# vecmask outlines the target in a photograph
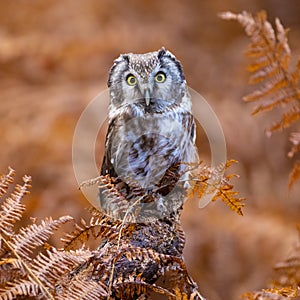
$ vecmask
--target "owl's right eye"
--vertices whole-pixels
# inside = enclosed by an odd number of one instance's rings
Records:
[[[126,83],[127,81],[128,85],[133,86],[137,84],[137,80],[135,76],[131,74],[129,74],[126,78]]]

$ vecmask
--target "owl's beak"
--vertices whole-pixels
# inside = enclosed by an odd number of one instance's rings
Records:
[[[150,104],[150,90],[149,89],[145,89],[145,94],[144,94],[146,105],[147,106],[151,105]]]

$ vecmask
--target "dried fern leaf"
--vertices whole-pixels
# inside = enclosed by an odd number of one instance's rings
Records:
[[[272,132],[284,129],[290,127],[291,124],[294,123],[300,119],[300,108],[296,106],[292,106],[286,113],[283,113],[281,119],[277,122],[275,123],[268,129],[266,131],[267,136],[270,136]]]
[[[247,55],[253,59],[253,63],[247,68],[251,74],[250,83],[258,85],[256,90],[252,93],[244,97],[244,101],[255,101],[261,103],[254,109],[253,114],[271,110],[278,106],[283,107],[287,107],[287,112],[283,113],[281,119],[268,129],[267,134],[290,127],[293,124],[300,118],[300,88],[299,90],[300,60],[294,71],[290,71],[291,50],[288,43],[287,34],[288,30],[284,28],[279,19],[275,19],[275,30],[267,20],[267,16],[265,12],[261,11],[254,16],[246,11],[239,14],[234,14],[230,12],[221,13],[221,18],[228,20],[236,20],[242,25],[251,42],[248,48]]]
[[[133,299],[139,295],[145,295],[150,291],[152,291],[158,294],[166,296],[170,299],[174,300],[179,299],[172,292],[165,288],[158,286],[154,284],[150,284],[142,281],[142,280],[133,281],[127,280],[125,280],[121,283],[117,283],[119,284],[114,285],[114,293],[118,298],[123,299]]]
[[[116,261],[124,255],[129,262],[133,260],[137,260],[146,264],[148,262],[156,262],[159,266],[160,267],[172,265],[172,267],[177,268],[175,265],[176,264],[182,269],[180,270],[185,270],[185,265],[181,257],[160,253],[152,249],[148,249],[139,247],[123,247],[119,249],[118,254],[114,257],[115,261]]]
[[[128,200],[126,199],[126,195],[127,191],[122,190],[120,186],[120,181],[118,178],[112,177],[109,175],[102,176],[91,179],[85,181],[80,184],[80,188],[85,187],[89,187],[89,186],[97,184],[101,192],[101,195],[106,199],[101,207],[101,211],[107,215],[115,219],[122,219],[128,210],[130,204]],[[134,183],[129,184],[133,187]]]
[[[300,161],[296,161],[296,163],[295,163],[291,172],[289,176],[289,183],[288,187],[290,190],[294,186],[295,182],[299,180],[300,178]]]
[[[5,199],[1,206],[0,217],[0,235],[4,234],[7,236],[11,236],[13,233],[13,229],[14,223],[21,219],[23,213],[26,207],[21,203],[22,198],[29,193],[28,190],[31,186],[30,187],[31,177],[29,176],[23,176],[24,185],[16,185],[15,189],[11,195]],[[13,170],[10,170],[10,172],[5,179],[2,184],[2,189],[4,189],[7,184],[11,183],[12,179]]]
[[[117,228],[119,224],[117,223],[113,225],[110,225],[110,220],[105,216],[101,213],[101,217],[98,218],[93,216],[90,220],[88,225],[84,219],[81,219],[81,224],[75,224],[75,230],[67,235],[60,240],[64,243],[64,249],[66,250],[75,249],[78,245],[82,245],[91,238],[96,239],[101,235],[101,238],[110,239],[117,236],[118,232]]]
[[[290,138],[289,139],[292,144],[292,147],[288,154],[288,157],[292,158],[293,157],[300,151],[300,132],[294,132],[290,134]],[[290,172],[289,179],[289,189],[293,189],[292,188],[296,182],[300,179],[300,162],[298,159],[294,164],[292,171]]]
[[[31,260],[29,256],[37,247],[41,245],[52,235],[54,230],[64,223],[71,219],[71,217],[66,216],[54,221],[50,218],[42,221],[42,224],[38,225],[34,224],[29,226],[24,229],[21,229],[19,234],[14,236],[9,240],[2,237],[3,244],[5,244],[11,255],[15,256],[16,260],[14,261],[13,265],[19,269],[22,276],[27,275],[31,283],[37,285],[42,292],[42,294],[46,295],[48,299],[54,299],[48,290],[45,284],[35,275],[34,270],[31,265]],[[16,283],[20,282],[20,279],[16,279]]]
[[[263,289],[262,291],[256,292],[249,292],[242,295],[242,299],[253,300],[267,300],[271,299],[276,300],[299,299],[297,298],[300,296],[300,292],[298,288],[284,287],[285,288],[281,288]]]
[[[23,278],[27,275],[23,267],[18,260],[19,259],[8,257],[4,257],[0,262],[0,287],[1,287],[8,282],[12,282],[16,280],[17,279]]]
[[[201,199],[205,195],[209,194],[213,195],[211,200],[214,201],[220,199],[234,211],[240,215],[243,215],[242,209],[244,206],[244,198],[238,196],[238,192],[233,190],[233,186],[229,181],[234,177],[239,177],[235,174],[224,175],[224,171],[228,169],[233,163],[238,163],[234,160],[228,160],[225,165],[221,165],[215,168],[211,167],[208,167],[204,165],[200,165],[197,171],[192,173],[193,175],[191,187],[188,191],[188,197],[192,198],[192,197],[196,196]]]
[[[238,192],[233,190],[233,185],[229,184],[225,184],[221,186],[212,200],[214,201],[218,199],[220,199],[239,215],[243,215],[242,209],[244,206],[243,200],[244,202],[245,198],[238,197]]]
[[[300,152],[300,132],[292,132],[290,136],[290,141],[293,145],[292,148],[288,154],[288,157],[294,157],[296,154]],[[291,172],[289,178],[289,189],[293,189],[292,188],[297,180],[298,181],[300,178],[300,162],[298,159],[294,164],[293,170]]]
[[[55,230],[56,230],[63,224],[73,219],[72,217],[68,216],[64,216],[54,221],[51,217],[41,221],[41,225],[32,224],[24,228],[21,228],[19,233],[13,236],[11,241],[13,248],[14,253],[16,253],[24,259],[30,260],[30,254],[38,247],[44,244],[48,240]]]
[[[300,151],[300,132],[292,132],[289,139],[292,144],[292,148],[288,154],[288,157],[294,157],[294,155]]]
[[[73,277],[72,280],[64,290],[57,295],[55,299],[60,300],[70,299],[75,300],[101,300],[107,299],[108,294],[107,291],[107,287],[103,283],[94,281],[91,277],[89,278]]]
[[[46,255],[40,252],[37,257],[32,261],[31,266],[32,271],[40,280],[45,285],[53,289],[55,288],[55,284],[60,281],[63,274],[67,274],[77,266],[83,263],[89,259],[92,255],[90,251],[86,250],[66,251],[58,251],[54,248],[52,248],[51,251],[48,250]]]
[[[16,282],[8,282],[5,287],[0,289],[0,299],[3,300],[10,300],[15,299],[19,296],[32,297],[38,296],[41,292],[39,285],[28,280],[19,280]]]
[[[275,268],[277,277],[275,281],[275,286],[278,287],[285,287],[289,286],[294,288],[298,288],[300,277],[300,259],[299,252],[296,256],[288,258],[288,259],[275,265]]]
[[[10,166],[8,169],[8,174],[2,175],[0,177],[0,199],[5,193],[6,195],[7,190],[9,185],[13,183],[15,174],[15,170],[13,170]]]

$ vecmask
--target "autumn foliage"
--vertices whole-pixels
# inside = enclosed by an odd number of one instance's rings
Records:
[[[297,238],[296,225],[299,220],[299,185],[300,167],[299,158],[300,140],[297,108],[299,35],[299,2],[255,0],[246,3],[241,1],[182,1],[176,0],[156,1],[126,1],[126,5],[114,0],[42,1],[32,0],[29,6],[26,1],[2,1],[0,5],[0,71],[1,102],[0,135],[1,143],[0,170],[5,172],[7,165],[11,165],[18,171],[14,177],[16,182],[22,182],[20,174],[31,174],[33,179],[30,196],[26,195],[20,205],[15,202],[17,210],[4,204],[7,194],[12,198],[13,183],[9,184],[7,192],[1,199],[2,208],[13,213],[6,214],[3,235],[10,243],[17,243],[12,237],[21,233],[19,229],[35,224],[34,230],[59,219],[61,215],[71,215],[76,221],[69,220],[50,235],[48,241],[32,250],[30,266],[37,263],[37,254],[42,252],[47,262],[69,251],[73,259],[65,265],[66,275],[74,266],[74,251],[80,250],[83,242],[94,250],[101,244],[101,236],[108,234],[117,242],[122,224],[112,229],[111,223],[104,226],[102,219],[84,209],[89,204],[81,194],[73,174],[71,154],[74,129],[81,113],[92,98],[105,89],[109,67],[118,54],[128,52],[143,53],[165,46],[181,60],[188,84],[205,96],[220,120],[226,138],[228,157],[239,160],[226,172],[240,174],[240,179],[230,178],[227,188],[229,192],[239,191],[241,195],[233,195],[234,200],[244,196],[248,201],[234,201],[237,213],[242,209],[243,217],[231,212],[224,204],[226,196],[200,210],[201,202],[193,200],[186,202],[181,219],[186,235],[184,258],[188,272],[199,285],[201,293],[211,300],[238,299],[243,293],[246,299],[280,299],[299,298],[297,289],[299,253],[295,244]],[[1,241],[1,256],[0,274],[4,280],[22,280],[20,285],[0,285],[12,298],[16,293],[41,294],[41,289],[18,261],[17,256]],[[65,282],[75,281],[72,290],[77,296],[105,294],[106,287],[83,279],[84,272],[94,272],[86,268],[78,269]],[[248,50],[254,54],[249,57],[242,56],[248,40],[236,22],[225,22],[217,17],[218,12],[226,10],[238,12],[245,10],[250,12],[229,15],[233,19],[248,25],[250,45]],[[221,182],[213,181],[202,173],[202,177],[196,176],[189,192],[195,195]],[[206,160],[210,153],[207,141],[198,125],[197,142],[201,159]],[[154,287],[124,281],[128,291],[150,289]],[[153,292],[153,299],[161,299],[169,290],[158,289]],[[247,103],[240,101],[245,94],[252,95]],[[11,218],[21,214],[21,220],[11,224]],[[253,118],[250,113],[252,104],[258,110]],[[254,77],[253,85],[246,85],[249,75]],[[262,133],[265,127],[271,138],[265,138]],[[171,294],[179,296],[181,291],[174,288]],[[97,161],[101,162],[101,150],[97,150]],[[253,12],[265,9],[268,13],[257,14]],[[55,288],[60,292],[65,288],[58,284]],[[48,290],[56,279],[50,278]],[[5,236],[5,231],[13,230],[10,236]],[[29,291],[22,291],[23,281]],[[99,271],[103,265],[96,259]],[[249,74],[244,69],[249,62]],[[112,255],[104,264],[111,263]],[[119,291],[125,290],[121,282]],[[291,27],[289,34],[284,27]],[[62,234],[65,242],[59,241]],[[177,271],[183,268],[176,264]],[[201,164],[203,173],[206,166]],[[21,206],[26,202],[26,210]]]
[[[274,110],[279,107],[282,111],[280,119],[274,122],[266,131],[267,136],[270,136],[273,132],[287,129],[299,121],[300,117],[300,89],[299,85],[300,67],[300,59],[295,66],[291,67],[291,52],[287,37],[288,29],[285,29],[277,17],[275,21],[275,29],[267,19],[266,11],[261,11],[255,15],[245,12],[238,14],[227,12],[220,14],[221,18],[228,20],[236,20],[242,25],[250,39],[250,43],[247,50],[246,55],[251,58],[252,62],[247,68],[251,75],[249,80],[249,84],[256,85],[256,89],[250,94],[244,97],[244,101],[259,103],[253,110],[253,115],[264,112]],[[300,136],[300,132],[292,132],[290,135],[290,140],[292,144],[292,149],[288,154],[289,157],[294,157],[299,150]],[[294,183],[300,176],[299,161],[295,161],[293,170],[291,171],[289,188],[291,188]]]

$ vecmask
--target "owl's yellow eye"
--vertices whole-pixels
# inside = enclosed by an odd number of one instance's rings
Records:
[[[155,77],[155,81],[159,83],[163,83],[166,79],[166,75],[162,72],[158,72]]]
[[[129,85],[133,86],[137,84],[137,80],[135,76],[130,74],[130,75],[127,76],[126,80],[128,84]]]

